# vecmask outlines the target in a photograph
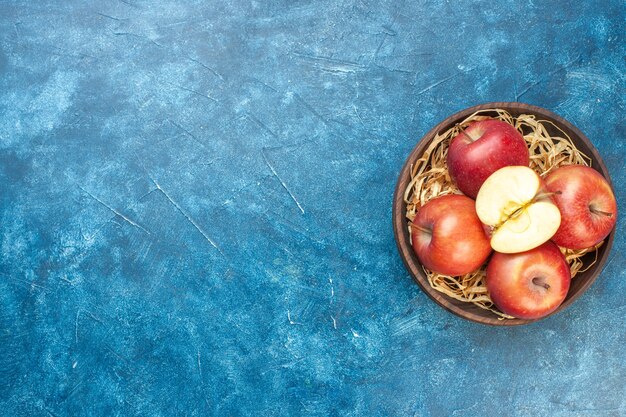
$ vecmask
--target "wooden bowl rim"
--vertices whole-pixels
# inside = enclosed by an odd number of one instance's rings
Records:
[[[573,132],[575,136],[587,146],[594,162],[593,167],[596,171],[600,172],[613,188],[609,172],[593,143],[577,128],[565,119],[550,111],[540,107],[518,102],[489,102],[464,109],[446,118],[424,135],[417,143],[408,156],[399,174],[393,198],[392,218],[395,241],[402,261],[414,280],[425,293],[440,306],[457,316],[478,323],[496,326],[516,326],[535,322],[544,318],[533,320],[514,319],[500,320],[495,314],[485,311],[494,317],[489,317],[461,307],[451,302],[451,298],[433,289],[430,285],[418,259],[412,248],[407,228],[407,221],[405,216],[406,208],[404,201],[404,192],[409,181],[411,164],[421,155],[427,146],[437,133],[464,119],[473,113],[480,110],[495,109],[533,114],[554,122],[557,126]],[[612,247],[615,233],[615,227],[606,239],[601,254],[583,283],[574,294],[568,294],[568,298],[552,313],[548,317],[565,309],[583,294],[593,283],[602,271]],[[473,308],[478,309],[478,307],[467,305]]]

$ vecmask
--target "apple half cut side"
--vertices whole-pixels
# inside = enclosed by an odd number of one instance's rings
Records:
[[[561,220],[561,215],[549,192],[545,188],[542,179],[530,168],[522,166],[508,166],[498,170],[488,177],[479,190],[476,200],[476,213],[483,224],[488,226],[491,236],[490,245],[496,251],[502,253],[514,253],[523,252],[539,246],[549,240],[558,230]]]

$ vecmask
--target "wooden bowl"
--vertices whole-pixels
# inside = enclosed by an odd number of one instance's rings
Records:
[[[392,219],[395,238],[401,258],[414,279],[424,292],[439,305],[450,312],[468,320],[484,324],[502,326],[510,326],[526,324],[537,320],[508,319],[500,320],[494,313],[480,308],[470,303],[461,302],[433,289],[430,285],[420,263],[411,246],[406,216],[406,205],[403,198],[404,192],[410,180],[411,164],[418,159],[438,132],[444,132],[477,111],[496,108],[505,110],[515,117],[521,114],[534,114],[539,119],[551,121],[569,135],[576,147],[591,158],[593,168],[599,172],[611,183],[609,173],[597,150],[586,136],[568,121],[543,108],[515,102],[494,102],[471,107],[461,111],[445,119],[426,134],[417,144],[408,157],[400,173],[394,194]],[[599,250],[597,262],[586,271],[578,274],[572,280],[568,294],[564,302],[553,314],[563,310],[569,306],[588,289],[601,272],[606,262],[614,240],[615,228],[606,239],[604,244]],[[550,134],[556,136],[560,133],[548,123],[544,125]],[[582,258],[584,263],[592,262],[595,255],[591,253]]]

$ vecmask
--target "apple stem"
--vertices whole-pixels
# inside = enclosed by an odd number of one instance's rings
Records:
[[[560,195],[563,193],[560,191],[557,191],[553,192],[548,192],[540,194],[538,194],[533,200],[533,201],[537,201],[547,198],[545,197],[550,197],[554,195]]]
[[[613,215],[613,213],[606,212],[595,208],[594,206],[590,206],[589,209],[592,213],[600,215],[603,215],[608,217],[612,217]]]
[[[532,279],[532,283],[538,286],[540,286],[546,289],[547,291],[550,287],[550,285],[546,283],[545,282],[542,277],[535,277]]]
[[[411,227],[416,229],[422,232],[430,235],[431,233],[432,235],[432,231],[428,229],[418,225],[414,224],[412,224]]]
[[[472,143],[476,141],[477,139],[474,138],[467,133],[466,134],[465,130],[462,130],[459,132],[469,139]]]
[[[460,133],[467,137],[471,141],[473,142],[472,138],[463,130],[461,130]]]

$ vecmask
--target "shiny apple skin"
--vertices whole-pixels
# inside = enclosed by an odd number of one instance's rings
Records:
[[[536,248],[528,251],[515,254],[504,254],[495,252],[491,258],[487,267],[486,284],[490,296],[494,303],[503,313],[522,319],[532,320],[547,316],[558,308],[566,298],[571,282],[570,268],[558,247],[552,242],[547,242]],[[537,284],[549,284],[549,289]],[[534,277],[539,279],[533,283]]]
[[[615,197],[610,185],[602,175],[590,167],[578,165],[562,166],[547,175],[545,181],[548,191],[556,193],[553,197],[561,213],[561,224],[552,240],[560,246],[571,249],[582,249],[592,247],[606,238],[613,228],[617,219],[617,205]],[[610,215],[601,214],[592,212],[592,207]]]
[[[519,132],[511,125],[502,121],[489,119],[472,123],[461,133],[453,138],[449,147],[447,162],[450,175],[454,182],[465,195],[475,199],[482,184],[490,175],[502,167],[514,165],[529,166],[529,152],[525,141]],[[467,135],[479,138],[474,141]]]
[[[451,276],[463,275],[477,270],[486,260],[491,252],[491,247],[482,225],[476,214],[474,201],[466,196],[458,195],[446,195],[431,200],[421,207],[413,222],[417,226],[430,232],[425,232],[412,226],[412,246],[421,263],[427,268],[438,273]]]

